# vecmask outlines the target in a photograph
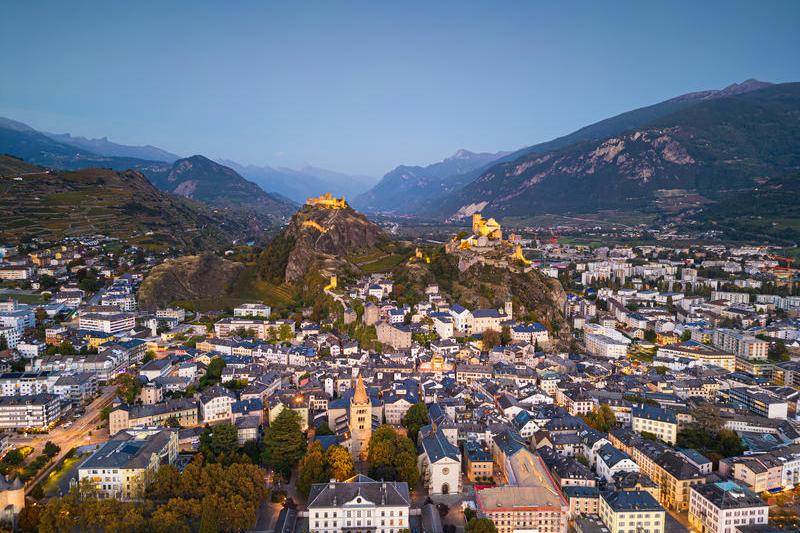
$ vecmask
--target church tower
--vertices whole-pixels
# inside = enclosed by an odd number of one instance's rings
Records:
[[[355,460],[365,461],[367,457],[369,441],[371,436],[372,428],[372,409],[371,402],[366,390],[362,377],[359,374],[354,394],[351,400],[349,422],[349,427],[351,436],[350,443],[350,450],[352,455]]]

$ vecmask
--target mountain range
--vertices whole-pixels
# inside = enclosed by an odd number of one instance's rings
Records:
[[[794,84],[779,85],[751,79],[721,89],[690,93],[602,120],[564,136],[508,153],[488,154],[485,160],[468,159],[470,166],[450,171],[447,164],[452,158],[428,167],[399,167],[385,175],[375,187],[357,198],[354,204],[364,210],[425,217],[458,219],[480,210],[496,216],[529,216],[545,213],[585,213],[605,209],[640,210],[679,209],[683,207],[702,205],[723,199],[728,186],[752,188],[755,169],[769,167],[773,172],[791,172],[794,168],[790,152],[796,138],[791,121],[799,105],[792,94]],[[775,135],[790,144],[782,148],[784,157],[773,158],[770,149],[753,155],[753,147],[770,138],[768,128],[757,128],[760,119],[774,126],[787,123],[788,129]],[[747,170],[745,162],[719,166],[718,157],[747,158],[753,166]],[[701,118],[709,113],[726,122],[714,125]],[[712,178],[733,171],[728,184]],[[719,150],[707,149],[718,142],[735,143]],[[714,127],[700,140],[700,127]],[[403,202],[397,202],[398,194],[402,194]]]
[[[370,177],[340,173],[307,165],[299,170],[283,168],[244,166],[230,160],[221,160],[216,163],[202,156],[182,157],[152,145],[134,146],[115,143],[105,138],[91,139],[66,133],[57,134],[38,131],[23,123],[0,117],[0,151],[49,168],[68,170],[96,167],[124,170],[131,169],[142,172],[160,188],[200,200],[227,207],[244,200],[249,209],[256,205],[291,206],[294,202],[301,203],[309,196],[316,196],[326,192],[353,197],[367,189],[375,180]],[[284,210],[274,213],[281,217],[292,211]],[[247,186],[244,181],[256,186]],[[242,196],[245,191],[251,196]],[[263,193],[270,194],[268,200]]]
[[[486,153],[475,153],[462,149],[442,161],[426,166],[414,166],[400,165],[388,173],[371,189],[355,198],[353,204],[356,208],[370,212],[410,213],[416,210],[427,200],[433,196],[441,196],[455,191],[469,183],[471,172],[480,169],[508,155],[510,152]]]
[[[223,159],[218,162],[237,171],[241,175],[257,184],[266,191],[280,195],[298,203],[302,203],[310,196],[318,196],[329,191],[336,196],[344,196],[348,198],[353,198],[367,190],[375,181],[373,177],[341,173],[308,165],[296,170],[283,167],[275,168],[269,166],[241,165],[233,161]]]
[[[800,168],[800,83],[787,83],[716,95],[698,92],[703,97],[685,97],[666,102],[656,114],[651,107],[645,115],[633,113],[633,118],[605,132],[604,136],[544,150],[535,147],[511,160],[499,162],[482,172],[480,176],[456,192],[440,198],[427,208],[441,216],[459,218],[480,210],[495,216],[529,216],[542,213],[586,213],[609,209],[678,214],[681,210],[702,209],[704,205],[722,202],[754,190],[770,180],[794,173]]]

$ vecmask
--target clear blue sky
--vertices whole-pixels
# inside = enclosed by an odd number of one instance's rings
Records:
[[[44,130],[110,138],[118,142],[156,145],[183,155],[198,153],[247,163],[297,166],[306,162],[331,169],[379,176],[398,164],[427,164],[462,148],[479,151],[508,150],[550,139],[607,116],[694,90],[717,88],[751,77],[775,82],[800,81],[800,1],[647,2],[427,1],[214,2],[190,1],[80,2],[58,1],[6,2],[0,16],[0,114]]]

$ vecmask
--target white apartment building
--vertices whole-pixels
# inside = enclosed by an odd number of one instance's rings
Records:
[[[119,312],[121,313],[82,313],[79,317],[79,328],[84,330],[108,333],[114,334],[128,331],[135,328],[135,316],[131,313]]]
[[[267,305],[259,303],[244,303],[234,308],[234,317],[259,317],[267,319],[271,316],[271,307]]]
[[[725,481],[700,485],[694,485],[690,488],[689,507],[689,524],[697,531],[701,533],[730,533],[735,531],[736,526],[747,525],[768,524],[769,505],[765,502],[753,491],[733,481]]]

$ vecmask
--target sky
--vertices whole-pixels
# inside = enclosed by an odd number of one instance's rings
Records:
[[[510,150],[545,141],[606,117],[692,91],[721,87],[750,78],[776,82],[800,81],[800,1],[617,2],[485,1],[353,1],[231,2],[181,1],[91,2],[41,1],[6,3],[0,18],[0,114],[46,131],[112,139],[125,144],[150,144],[184,155],[201,154],[248,164],[297,167],[308,164],[339,171],[380,176],[399,164],[430,164],[463,148],[475,151]]]

